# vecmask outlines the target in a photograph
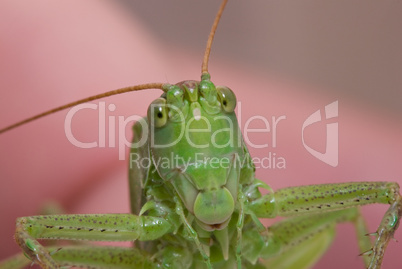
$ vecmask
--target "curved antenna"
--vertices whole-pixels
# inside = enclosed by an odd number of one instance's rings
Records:
[[[150,89],[160,89],[166,91],[167,85],[169,84],[159,83],[147,83],[149,84],[144,84],[126,87],[100,94],[96,95],[83,99],[73,102],[61,106],[44,112],[16,123],[4,128],[0,130],[0,134],[35,120],[46,116],[65,109],[84,103],[110,96],[124,93],[143,90]]]
[[[208,38],[206,49],[204,55],[202,66],[202,78],[207,76],[209,78],[210,76],[208,70],[208,62],[212,44],[216,30],[223,12],[228,0],[223,0],[216,16],[212,27]]]

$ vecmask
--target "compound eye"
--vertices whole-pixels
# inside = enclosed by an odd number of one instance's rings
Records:
[[[219,99],[223,108],[225,112],[233,112],[236,106],[236,97],[232,90],[227,87],[223,86],[219,86],[217,87],[218,95]]]
[[[167,122],[168,116],[166,106],[166,99],[162,98],[158,98],[151,103],[148,109],[148,113],[147,114],[148,120],[151,124],[157,128],[163,127]]]

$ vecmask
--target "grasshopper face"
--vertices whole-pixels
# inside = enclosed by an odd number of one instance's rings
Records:
[[[184,81],[173,86],[164,94],[153,102],[148,109],[148,120],[150,124],[150,147],[154,163],[161,177],[171,183],[187,208],[196,218],[198,224],[206,230],[222,229],[226,227],[234,211],[240,175],[240,161],[243,157],[242,140],[234,109],[236,105],[236,97],[228,87],[217,87],[207,79],[200,82],[194,81]]]

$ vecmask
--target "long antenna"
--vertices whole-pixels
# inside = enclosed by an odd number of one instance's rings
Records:
[[[211,49],[212,44],[216,30],[223,12],[228,0],[223,0],[216,16],[208,38],[206,49],[204,55],[202,66],[202,77],[208,76],[209,78],[208,65],[209,57]]]
[[[4,128],[0,130],[0,134],[35,120],[46,116],[65,109],[87,102],[99,99],[110,96],[124,93],[128,92],[137,91],[148,89],[160,89],[166,91],[169,85],[161,83],[148,83],[150,84],[145,84],[127,87],[111,91],[101,94],[93,96],[70,103],[47,111],[21,121]],[[212,44],[217,27],[228,0],[223,0],[216,16],[208,38],[206,49],[204,55],[202,66],[202,78],[209,78],[210,76],[208,70],[208,62]]]
[[[96,95],[83,99],[49,110],[42,113],[26,119],[11,125],[0,130],[0,134],[35,120],[46,116],[65,109],[84,103],[110,96],[130,92],[143,90],[150,89],[159,89],[164,90],[168,84],[160,83],[147,83],[149,84],[144,84],[122,88],[104,93]]]

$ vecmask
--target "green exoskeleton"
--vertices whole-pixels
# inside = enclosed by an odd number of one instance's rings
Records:
[[[335,224],[348,221],[355,225],[364,262],[368,268],[379,268],[387,245],[398,226],[402,212],[402,204],[398,184],[390,182],[367,182],[303,186],[280,189],[275,192],[266,184],[255,178],[255,170],[247,148],[242,138],[234,111],[237,99],[229,87],[214,85],[207,70],[207,62],[213,35],[226,1],[224,1],[219,12],[208,44],[200,81],[184,81],[174,85],[155,83],[126,88],[117,92],[155,88],[163,89],[163,94],[149,106],[147,117],[135,124],[133,145],[130,154],[130,193],[132,214],[84,215],[52,215],[18,218],[15,238],[25,255],[18,255],[0,264],[0,268],[18,268],[34,262],[44,268],[59,268],[63,266],[79,266],[88,268],[310,268],[322,255],[333,240]],[[97,247],[85,245],[48,248],[41,245],[36,239],[54,239],[112,241],[134,241],[137,248],[107,247]],[[357,207],[374,203],[390,204],[374,236],[375,240],[373,244]],[[273,218],[278,216],[287,217],[268,228],[262,225],[259,218]],[[269,193],[262,195],[260,189],[266,189]],[[68,105],[55,110],[72,106]]]

